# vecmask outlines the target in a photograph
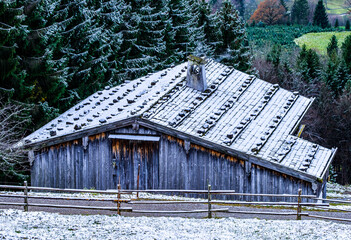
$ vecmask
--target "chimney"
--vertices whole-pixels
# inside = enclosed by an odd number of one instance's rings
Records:
[[[207,87],[207,82],[205,72],[205,65],[206,61],[202,58],[191,55],[189,56],[188,56],[187,77],[187,86],[188,86],[195,89],[200,91],[204,91]]]

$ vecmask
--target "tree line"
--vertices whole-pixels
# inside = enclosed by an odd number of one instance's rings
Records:
[[[324,28],[331,28],[331,24],[329,21],[327,12],[323,2],[323,0],[319,0],[313,11],[308,1],[309,0],[294,0],[290,10],[287,6],[284,0],[265,0],[260,3],[255,11],[250,18],[249,21],[252,25],[264,25],[285,24],[292,25],[290,24],[306,25],[310,24]],[[350,22],[351,21],[347,20],[345,26],[345,30],[350,30]],[[337,18],[334,23],[334,27],[337,28],[339,27],[339,22]]]

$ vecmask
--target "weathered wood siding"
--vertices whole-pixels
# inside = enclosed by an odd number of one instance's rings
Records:
[[[303,194],[314,194],[311,183],[273,171],[191,143],[190,149],[186,152],[184,140],[161,134],[149,129],[141,128],[134,130],[131,126],[115,130],[111,133],[154,135],[160,136],[160,142],[149,142],[109,139],[107,134],[101,134],[89,137],[88,145],[84,149],[82,139],[42,149],[35,153],[35,160],[32,167],[32,186],[47,186],[63,188],[76,188],[115,189],[119,181],[123,189],[136,189],[138,165],[141,164],[140,175],[140,189],[207,189],[207,183],[211,184],[213,189],[231,189],[237,192],[253,193],[296,194],[301,187]],[[235,197],[231,199],[248,200],[259,200],[266,201],[275,200],[290,201],[294,199],[258,197]]]

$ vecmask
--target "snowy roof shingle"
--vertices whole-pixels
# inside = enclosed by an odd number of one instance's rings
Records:
[[[192,142],[205,142],[209,145],[241,157],[254,163],[307,179],[319,179],[323,177],[335,153],[335,149],[328,149],[292,135],[313,100],[299,95],[295,92],[291,92],[247,74],[208,59],[205,67],[208,88],[202,92],[186,86],[186,63],[131,81],[115,87],[108,87],[92,95],[24,139],[23,144],[28,147],[50,145],[69,140],[94,129],[95,133],[118,127],[123,121],[133,119],[179,133],[190,137]]]

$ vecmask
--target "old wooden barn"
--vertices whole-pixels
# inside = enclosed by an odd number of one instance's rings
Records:
[[[92,95],[23,140],[22,144],[31,150],[29,156],[31,163],[31,185],[36,186],[71,188],[115,189],[119,180],[123,189],[136,189],[138,165],[141,164],[140,189],[206,189],[207,183],[211,183],[213,189],[232,189],[238,192],[257,193],[297,193],[299,187],[304,194],[322,194],[325,190],[329,166],[336,150],[326,148],[297,137],[296,132],[304,115],[313,101],[300,95],[296,92],[291,92],[247,74],[208,59],[204,60],[193,58],[186,63],[113,87],[108,87]]]

